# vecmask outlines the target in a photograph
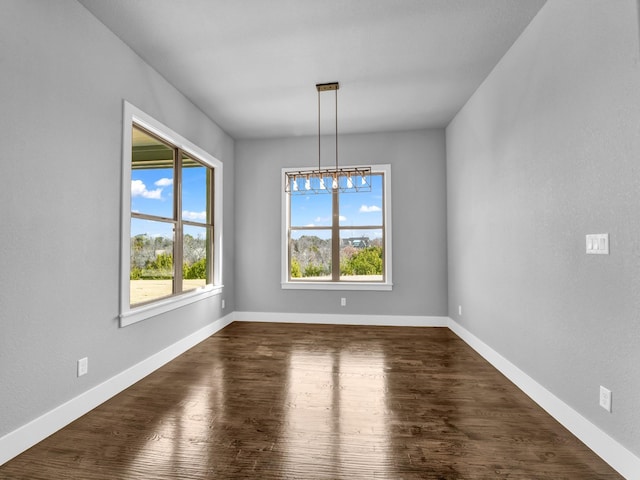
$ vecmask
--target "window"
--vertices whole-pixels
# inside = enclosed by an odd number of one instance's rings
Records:
[[[125,129],[123,183],[123,243],[121,303],[121,327],[221,291],[220,278],[220,199],[222,164],[161,124],[129,105],[125,103]]]
[[[390,290],[392,286],[391,273],[390,178],[390,165],[372,166],[371,191],[343,193],[303,194],[290,195],[283,192],[283,221],[282,288],[360,290]],[[338,182],[347,182],[346,177]]]

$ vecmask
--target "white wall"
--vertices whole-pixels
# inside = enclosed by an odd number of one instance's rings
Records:
[[[270,187],[280,184],[281,168],[312,166],[317,160],[317,137],[308,137],[266,140],[239,140],[236,147],[236,270],[237,310],[248,312],[363,314],[427,316],[442,316],[447,314],[446,273],[445,139],[443,129],[393,133],[379,133],[340,136],[340,164],[391,164],[393,243],[393,292],[282,290],[280,285],[281,245],[281,191]],[[347,307],[340,307],[340,297],[347,297]]]
[[[640,409],[640,268],[640,80],[638,14],[635,0],[564,0],[548,2],[447,129],[448,232],[449,264],[449,308],[450,316],[636,455],[640,455]],[[607,256],[585,255],[585,233],[610,233],[611,254]],[[600,384],[613,391],[613,413],[609,413],[598,406]],[[463,316],[458,315],[458,305],[463,305]]]
[[[228,312],[234,310],[233,281],[233,169],[234,141],[213,123],[74,0],[43,1],[23,0],[3,0],[0,17],[0,224],[0,438],[33,419],[93,387],[221,317],[219,298],[215,297],[126,328],[118,328],[122,120],[123,99],[130,102],[224,162],[225,220],[224,278]],[[76,378],[76,359],[89,356],[89,375]]]

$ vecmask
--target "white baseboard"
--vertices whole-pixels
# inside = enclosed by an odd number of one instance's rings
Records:
[[[513,383],[612,467],[628,480],[640,480],[640,459],[627,449],[593,424],[505,358],[452,319],[449,319],[448,326],[456,335],[482,356]]]
[[[218,331],[233,322],[233,313],[217,320],[122,372],[24,425],[0,438],[0,466],[44,439],[143,378]]]
[[[252,312],[235,312],[235,321],[248,321],[278,323],[334,324],[343,325],[399,326],[420,327],[448,327],[449,317],[439,316],[414,316],[392,315],[366,315],[344,314],[320,314],[296,313]]]

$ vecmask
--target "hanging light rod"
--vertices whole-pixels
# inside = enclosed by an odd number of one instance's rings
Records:
[[[339,192],[343,193],[367,191],[371,191],[371,166],[339,168],[338,163],[338,112],[337,91],[339,87],[339,82],[316,84],[318,95],[318,168],[285,172],[285,192],[299,195]],[[321,121],[320,94],[327,91],[335,91],[335,168],[321,168],[321,134],[320,127]]]

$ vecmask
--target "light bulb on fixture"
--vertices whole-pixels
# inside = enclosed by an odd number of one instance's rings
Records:
[[[352,177],[349,175],[347,178],[347,187],[348,189],[352,189],[353,188],[353,184]]]
[[[311,188],[310,178],[311,177],[307,176],[305,182],[305,188],[306,190],[310,190]]]
[[[337,174],[335,174],[333,175],[332,184],[332,188],[334,189],[338,189],[338,181]]]
[[[324,178],[320,177],[320,189],[325,190],[326,188],[324,180]]]
[[[294,177],[293,182],[293,191],[298,191],[298,185],[297,178]]]

